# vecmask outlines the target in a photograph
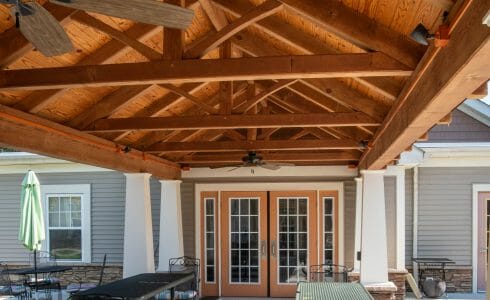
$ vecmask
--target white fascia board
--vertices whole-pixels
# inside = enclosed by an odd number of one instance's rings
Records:
[[[259,167],[240,167],[232,171],[233,167],[227,167],[215,169],[205,168],[192,168],[188,171],[182,171],[182,179],[199,178],[226,178],[233,177],[237,178],[239,177],[243,178],[266,177],[299,177],[303,176],[312,177],[355,177],[359,174],[357,168],[350,168],[346,166],[284,166],[277,170],[270,170]]]
[[[0,154],[0,174],[10,174],[25,173],[28,169],[38,173],[57,173],[80,172],[94,172],[113,171],[113,170],[77,163],[67,161],[44,156],[25,152],[4,152]]]
[[[482,101],[474,99],[468,99],[460,105],[460,106],[456,108],[461,111],[480,122],[488,126],[490,126],[490,105],[488,105]]]
[[[480,149],[479,150],[487,148],[487,149],[490,148],[490,142],[475,142],[453,143],[438,143],[422,142],[418,142],[413,145],[425,151],[429,149],[434,148],[450,150],[454,150],[461,151],[466,149],[469,150],[475,149],[476,150]]]
[[[424,151],[424,161],[418,166],[423,167],[490,167],[490,143],[472,143],[450,144],[446,143],[434,144],[425,143],[422,145],[420,144],[416,145]]]
[[[424,151],[419,148],[415,146],[413,146],[411,151],[405,151],[401,153],[400,158],[397,162],[397,165],[402,166],[408,167],[408,168],[416,166],[421,164],[424,160]]]

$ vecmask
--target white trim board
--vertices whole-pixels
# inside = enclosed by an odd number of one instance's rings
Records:
[[[472,184],[472,216],[473,220],[472,225],[472,292],[475,293],[477,292],[477,277],[478,255],[478,193],[481,192],[490,191],[490,184]]]
[[[284,166],[277,170],[270,170],[259,167],[241,167],[231,171],[232,167],[227,167],[215,169],[205,168],[193,168],[188,171],[182,171],[182,179],[195,178],[228,178],[232,177],[239,178],[274,177],[337,177],[335,178],[344,177],[354,177],[358,175],[358,171],[357,168],[348,168],[348,166]]]
[[[201,192],[208,191],[217,191],[218,195],[219,203],[221,203],[221,191],[277,191],[292,190],[292,186],[296,190],[333,190],[338,191],[339,215],[339,264],[344,264],[344,182],[298,182],[276,183],[265,183],[251,182],[249,183],[211,183],[213,184],[199,183],[195,184],[195,231],[195,252],[196,258],[200,258],[201,242],[200,226],[201,216],[201,208],[200,206]],[[219,214],[218,227],[218,234],[221,235],[221,214]],[[221,278],[221,261],[220,259],[218,268],[219,278]],[[217,255],[221,255],[221,247],[218,247]],[[220,286],[219,294],[221,295],[221,284]]]
[[[82,257],[81,261],[73,261],[76,263],[91,263],[92,254],[91,239],[92,239],[91,232],[91,184],[63,184],[61,185],[41,185],[41,196],[45,222],[48,222],[47,196],[51,194],[56,195],[71,195],[75,194],[80,195],[82,199],[81,203],[82,223]],[[42,244],[43,251],[47,251],[48,247],[47,243],[48,241],[49,233],[47,232],[49,228],[48,224],[45,223],[46,239]],[[72,263],[72,261],[59,261],[59,263]]]
[[[80,172],[102,172],[113,171],[115,170],[106,169],[89,165],[82,164],[53,158],[30,153],[24,152],[7,152],[3,153],[0,153],[0,174],[11,174],[24,173],[31,169],[37,173],[57,173]]]

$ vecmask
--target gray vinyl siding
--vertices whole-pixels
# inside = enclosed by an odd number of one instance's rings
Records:
[[[386,217],[386,222],[387,244],[388,266],[390,268],[396,268],[396,248],[397,244],[396,237],[396,177],[390,176],[384,178],[385,201]]]
[[[470,168],[419,168],[419,191],[418,214],[418,257],[448,257],[460,265],[471,265],[472,259],[472,183],[490,183],[490,167],[472,167]]]
[[[186,182],[181,183],[181,197],[182,201],[181,204],[182,208],[183,224],[184,251],[184,254],[188,256],[194,257],[196,256],[195,241],[195,215],[194,184]]]
[[[91,184],[91,204],[92,262],[100,262],[103,255],[108,253],[108,263],[122,263],[124,219],[125,179],[123,174],[116,172],[92,172],[88,173],[37,173],[41,185],[84,184]],[[20,213],[20,195],[21,191],[20,184],[24,174],[0,175],[0,240],[3,244],[0,248],[0,258],[10,262],[24,263],[28,261],[28,253],[17,240],[18,228]]]
[[[466,114],[458,110],[454,110],[452,114],[452,121],[450,125],[437,125],[432,128],[429,133],[429,142],[433,142],[437,143],[442,142],[490,142],[490,128],[484,124],[478,121]]]
[[[91,230],[92,262],[100,263],[104,254],[107,254],[108,263],[121,265],[123,260],[124,232],[125,189],[126,181],[124,174],[117,172],[89,172],[85,173],[37,173],[41,185],[86,184],[91,185]],[[20,183],[25,174],[0,175],[0,240],[2,244],[0,248],[0,259],[11,262],[24,263],[28,262],[28,253],[17,240],[18,228],[20,213]],[[158,249],[159,220],[160,212],[160,183],[152,178],[150,182],[150,191],[152,202],[152,214],[154,243],[156,254]]]
[[[414,173],[413,169],[407,169],[405,173],[405,265],[407,266],[411,265],[413,250],[413,189],[413,173]]]

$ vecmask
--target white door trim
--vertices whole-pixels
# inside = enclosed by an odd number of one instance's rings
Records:
[[[477,294],[477,279],[478,257],[478,196],[479,192],[483,192],[490,191],[490,184],[472,184],[472,216],[473,220],[472,225],[472,248],[473,252],[472,259],[472,292]]]
[[[221,201],[220,196],[222,191],[276,191],[293,190],[292,187],[296,190],[313,190],[317,191],[322,190],[333,190],[338,191],[339,215],[339,264],[344,265],[344,182],[302,182],[266,183],[251,182],[249,183],[218,183],[206,184],[196,183],[195,186],[195,231],[195,252],[196,258],[200,258],[201,237],[199,228],[201,207],[200,206],[201,192],[208,191],[218,191],[218,197]],[[219,262],[220,266],[215,266],[220,270],[219,275],[221,280],[221,259]],[[217,254],[221,254],[221,248],[218,244]],[[221,229],[218,225],[218,234],[221,234]],[[219,292],[221,296],[221,284],[220,286]],[[221,219],[221,214],[219,214],[219,219]]]

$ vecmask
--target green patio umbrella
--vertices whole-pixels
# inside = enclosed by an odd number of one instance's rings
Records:
[[[21,215],[19,231],[19,239],[27,249],[34,252],[35,281],[37,282],[37,274],[36,270],[37,266],[36,256],[36,251],[41,249],[41,243],[45,238],[45,231],[42,206],[41,203],[40,186],[38,178],[33,171],[29,170],[22,182],[21,203]]]

